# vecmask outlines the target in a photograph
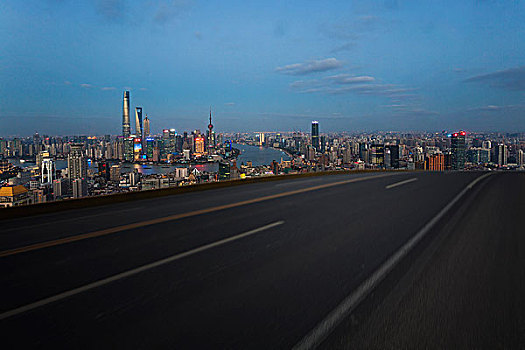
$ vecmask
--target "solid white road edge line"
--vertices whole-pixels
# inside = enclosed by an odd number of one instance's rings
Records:
[[[0,320],[2,320],[46,305],[87,291],[110,283],[115,281],[135,275],[140,273],[172,262],[192,255],[236,240],[238,240],[271,228],[284,224],[284,221],[278,221],[246,232],[227,238],[181,253],[141,266],[137,268],[120,273],[97,281],[56,295],[10,310],[0,314]]]
[[[395,266],[403,257],[407,255],[410,251],[431,229],[470,189],[480,181],[494,173],[487,173],[475,179],[468,185],[457,195],[432,219],[414,236],[389,258],[367,279],[355,290],[348,296],[319,323],[304,337],[292,349],[300,350],[316,348],[335,328],[378,284]]]

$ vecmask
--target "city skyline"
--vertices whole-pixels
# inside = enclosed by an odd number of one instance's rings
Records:
[[[217,132],[290,131],[308,131],[310,120],[320,120],[323,132],[348,131],[432,131],[451,130],[525,132],[525,49],[521,39],[525,33],[525,5],[519,2],[502,4],[486,1],[405,4],[397,1],[311,2],[304,4],[247,4],[230,1],[214,4],[176,1],[129,2],[131,1],[78,1],[7,1],[0,5],[0,31],[11,34],[0,36],[0,46],[6,54],[0,61],[0,92],[3,97],[0,112],[0,136],[28,136],[37,131],[43,134],[122,134],[122,92],[131,90],[130,109],[140,105],[152,120],[152,135],[167,127],[179,130],[206,129],[208,109],[212,104]]]

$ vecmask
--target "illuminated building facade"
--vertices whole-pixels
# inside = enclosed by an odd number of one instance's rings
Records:
[[[135,110],[135,131],[137,136],[141,138],[142,138],[143,134],[143,128],[142,111],[142,107],[136,107]]]
[[[460,131],[451,135],[451,166],[452,170],[463,170],[465,166],[466,154],[466,144],[465,140],[466,136],[466,131]]]
[[[133,149],[134,137],[131,136],[126,138],[123,141],[123,147],[124,157],[125,161],[132,162],[134,158],[134,151]]]
[[[201,155],[205,153],[205,142],[204,137],[200,136],[197,137],[196,136],[194,140],[195,144],[195,151],[196,155]]]
[[[436,154],[429,156],[426,158],[425,165],[425,170],[434,171],[444,171],[445,169],[445,159],[443,154]]]
[[[370,148],[370,156],[371,164],[382,167],[384,164],[384,145],[382,144],[372,144]]]
[[[30,200],[28,194],[28,190],[24,186],[18,185],[16,186],[5,186],[0,188],[0,207],[9,207],[22,205],[29,204]]]
[[[55,163],[52,159],[46,158],[42,160],[41,169],[41,183],[44,184],[51,184],[55,178]]]
[[[218,180],[229,180],[230,178],[230,164],[225,162],[221,162],[219,163],[218,176]]]
[[[153,138],[146,138],[146,143],[145,141],[146,147],[145,153],[146,155],[148,160],[153,160],[154,157],[153,156],[155,145],[155,139]]]
[[[142,160],[142,142],[141,138],[137,137],[135,137],[133,141],[133,157],[134,161],[138,161]]]

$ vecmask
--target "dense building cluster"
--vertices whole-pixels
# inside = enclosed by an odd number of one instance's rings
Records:
[[[439,133],[404,133],[388,132],[366,133],[335,133],[319,134],[319,122],[313,120],[311,133],[293,132],[277,133],[273,132],[259,133],[245,133],[225,134],[226,137],[240,143],[278,148],[287,151],[293,158],[291,162],[287,162],[291,170],[302,171],[353,169],[395,169],[441,171],[450,170],[501,170],[524,169],[525,134],[477,133],[468,133],[464,131],[449,133],[444,131]]]
[[[36,132],[32,137],[0,139],[0,207],[11,206],[132,191],[157,189],[206,182],[270,175],[332,170],[397,169],[438,171],[457,170],[524,170],[525,134],[477,133],[458,132],[420,133],[379,132],[375,133],[321,133],[319,121],[311,122],[311,132],[214,133],[211,110],[206,135],[198,130],[178,134],[174,129],[164,129],[158,134],[151,133],[149,117],[142,119],[142,107],[135,107],[135,129],[130,124],[130,96],[127,90],[123,97],[122,135],[86,136],[41,136]],[[238,162],[239,149],[231,146],[235,144],[277,149],[287,156],[279,159],[266,159],[255,164],[249,159]]]

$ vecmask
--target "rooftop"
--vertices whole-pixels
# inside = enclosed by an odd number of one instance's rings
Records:
[[[0,196],[8,196],[13,197],[13,196],[28,192],[28,191],[25,187],[21,185],[16,185],[18,186],[9,186],[1,187],[0,190]]]

